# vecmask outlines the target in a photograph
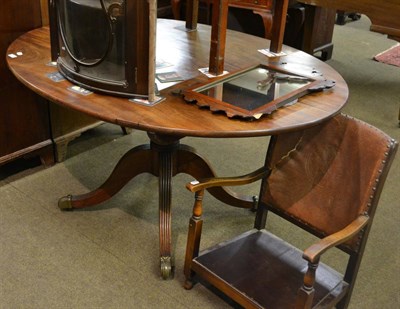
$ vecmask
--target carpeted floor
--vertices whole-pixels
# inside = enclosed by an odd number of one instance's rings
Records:
[[[199,284],[191,292],[182,289],[183,277],[182,272],[187,225],[193,200],[192,195],[184,189],[184,184],[192,178],[186,175],[178,175],[173,181],[173,242],[176,270],[175,279],[167,281],[160,280],[158,265],[158,210],[157,179],[149,175],[140,175],[112,199],[94,208],[70,212],[60,212],[56,205],[59,197],[71,193],[84,193],[100,185],[123,154],[134,146],[147,142],[147,134],[137,131],[121,138],[120,127],[105,124],[87,133],[72,143],[68,150],[68,160],[47,169],[36,167],[8,177],[0,182],[0,308],[229,308],[228,304]],[[344,112],[373,124],[400,141],[398,114],[400,103],[400,68],[373,61],[373,56],[395,44],[382,35],[369,32],[369,20],[365,16],[359,21],[336,27],[334,37],[334,54],[329,63],[343,75],[350,88],[350,100]],[[397,155],[383,192],[350,306],[353,309],[396,309],[400,303],[399,252],[400,232],[398,221],[400,205],[400,155]],[[255,138],[220,140],[193,138],[185,138],[183,142],[195,147],[210,160],[219,175],[235,175],[251,171],[262,165],[268,138]],[[203,241],[204,246],[236,234],[252,226],[253,215],[245,210],[226,208],[210,196],[205,197],[206,208]],[[305,248],[308,239],[273,216],[268,228]],[[331,253],[325,259],[340,268],[343,262],[343,256]],[[258,187],[254,185],[245,189],[252,194],[257,194]]]

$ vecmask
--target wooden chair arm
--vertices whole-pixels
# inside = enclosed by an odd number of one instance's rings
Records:
[[[200,190],[218,186],[234,186],[248,184],[254,182],[263,178],[269,174],[270,170],[264,167],[263,167],[251,173],[245,175],[234,177],[229,177],[211,178],[200,180],[196,180],[192,181],[186,185],[187,189],[192,192],[196,192]]]
[[[358,233],[367,224],[369,220],[369,216],[365,214],[360,215],[353,221],[351,223],[341,230],[322,239],[316,243],[312,245],[303,252],[303,258],[312,263],[317,263],[321,255],[326,251],[331,248],[343,243]]]

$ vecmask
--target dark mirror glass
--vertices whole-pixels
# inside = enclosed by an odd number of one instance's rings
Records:
[[[125,65],[124,61],[125,57],[125,35],[124,37],[125,4],[123,0],[61,0],[58,2],[59,26],[63,43],[61,55],[65,64],[69,66],[71,70],[79,71],[80,74],[94,77],[99,79],[119,81],[124,81],[125,77]]]
[[[104,2],[100,0],[61,0],[59,10],[62,35],[67,49],[70,54],[74,59],[87,65],[92,65],[98,62],[106,56],[112,39],[111,30],[109,26],[108,18]]]
[[[197,89],[196,91],[202,94],[244,109],[250,111],[254,110],[268,103],[305,86],[313,82],[309,78],[296,75],[290,75],[262,67],[258,67],[204,88]]]

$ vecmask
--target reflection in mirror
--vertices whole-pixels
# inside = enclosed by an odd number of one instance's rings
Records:
[[[244,109],[250,111],[254,110],[268,103],[303,87],[313,81],[306,77],[295,75],[286,74],[261,67],[257,67],[246,72],[215,84],[195,90],[202,94]]]
[[[64,60],[67,65],[76,71],[79,70],[82,75],[89,75],[102,79],[119,80],[123,80],[125,76],[124,67],[124,49],[125,43],[123,18],[124,14],[124,0],[61,0],[58,2],[59,24],[63,45],[63,49],[66,54]]]

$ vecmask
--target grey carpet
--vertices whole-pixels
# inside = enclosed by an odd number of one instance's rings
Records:
[[[79,194],[94,189],[104,181],[120,157],[135,145],[147,142],[147,134],[137,131],[122,138],[118,127],[105,124],[83,135],[69,146],[67,160],[50,168],[37,168],[7,178],[0,183],[0,308],[230,308],[225,302],[200,285],[189,291],[182,289],[183,277],[182,271],[187,227],[193,200],[192,195],[184,189],[184,184],[192,178],[186,175],[179,175],[173,179],[173,243],[176,269],[174,280],[160,280],[158,265],[158,210],[157,179],[150,175],[139,175],[112,199],[96,207],[79,211],[61,212],[56,205],[59,197],[70,193]],[[360,21],[336,27],[334,37],[334,54],[329,63],[343,75],[350,88],[350,100],[344,112],[377,126],[398,140],[400,136],[397,117],[400,105],[400,68],[372,61],[372,57],[396,43],[382,35],[368,31],[369,21],[364,15]],[[400,303],[399,254],[399,227],[398,222],[400,201],[399,188],[400,154],[396,159],[383,192],[350,306],[354,309],[397,308]],[[263,164],[268,138],[224,139],[185,138],[182,142],[193,146],[209,160],[219,175],[236,175],[254,170]],[[234,235],[252,226],[253,215],[247,211],[225,207],[208,195],[205,204],[203,244],[206,246]],[[310,239],[273,216],[268,228],[304,247]],[[342,255],[332,252],[324,259],[340,269],[344,260]],[[256,184],[242,190],[257,195]]]

